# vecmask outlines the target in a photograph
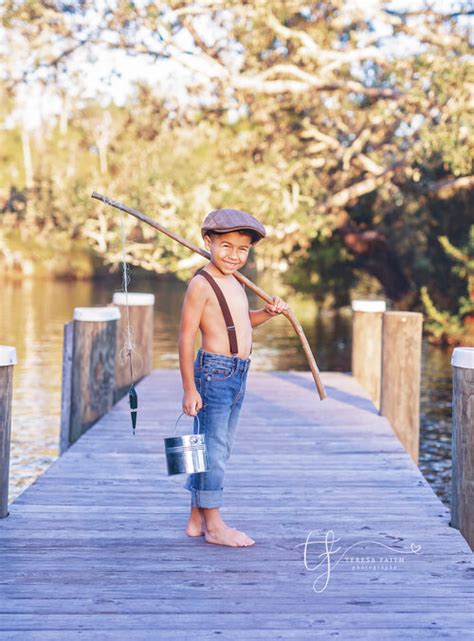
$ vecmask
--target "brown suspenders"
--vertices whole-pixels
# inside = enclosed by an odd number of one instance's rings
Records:
[[[209,283],[213,289],[216,295],[224,317],[229,338],[230,351],[233,355],[238,353],[238,346],[236,333],[234,323],[226,300],[224,295],[212,276],[207,272],[202,269],[197,271],[195,275],[203,275]]]

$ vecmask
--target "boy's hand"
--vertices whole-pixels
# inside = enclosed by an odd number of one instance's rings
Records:
[[[196,416],[202,407],[202,399],[198,391],[195,389],[184,393],[182,404],[182,408],[185,414],[192,416]]]
[[[281,298],[277,296],[272,296],[272,303],[267,304],[264,309],[269,315],[274,316],[282,313],[283,312],[288,310],[288,304],[284,302]]]

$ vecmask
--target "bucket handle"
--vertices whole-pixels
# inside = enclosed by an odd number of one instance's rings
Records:
[[[178,423],[181,418],[185,413],[186,412],[182,412],[178,417],[178,419],[176,420],[174,432],[174,436],[176,436],[177,426]],[[199,435],[200,429],[200,424],[199,417],[197,414],[196,416],[192,418],[197,418],[198,424],[198,428],[197,432]]]

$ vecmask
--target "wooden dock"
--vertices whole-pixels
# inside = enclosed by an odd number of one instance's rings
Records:
[[[178,370],[156,370],[137,386],[140,400],[137,434],[132,437],[126,397],[121,400],[10,506],[10,516],[0,522],[0,641],[114,641],[278,639],[299,640],[332,639],[373,641],[377,640],[474,639],[474,568],[471,550],[459,531],[449,526],[450,516],[394,434],[386,419],[380,416],[366,394],[349,374],[322,373],[329,399],[320,403],[308,372],[250,372],[239,431],[226,476],[224,518],[231,525],[248,532],[257,542],[250,549],[208,545],[202,537],[188,538],[183,531],[189,511],[190,495],[183,487],[185,476],[167,477],[162,437],[171,435],[181,408],[181,384]],[[328,563],[324,550],[332,531],[336,542]],[[191,431],[191,418],[179,421],[183,433]]]

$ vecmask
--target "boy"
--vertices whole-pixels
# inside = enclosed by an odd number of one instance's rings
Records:
[[[251,247],[267,235],[264,226],[248,213],[231,209],[221,209],[210,212],[202,224],[201,233],[211,257],[209,263],[195,274],[188,286],[182,309],[179,344],[180,367],[184,392],[182,406],[185,413],[194,417],[194,433],[200,426],[200,432],[205,434],[209,463],[209,471],[189,475],[184,486],[191,492],[191,513],[185,531],[190,536],[204,535],[206,542],[231,546],[248,546],[256,543],[248,535],[226,525],[219,512],[223,499],[223,481],[226,463],[230,455],[243,401],[252,345],[252,328],[285,311],[288,307],[278,296],[273,297],[273,302],[258,310],[249,310],[247,297],[241,283],[232,275],[245,265]],[[198,327],[202,335],[202,344],[194,361],[194,345]]]

